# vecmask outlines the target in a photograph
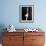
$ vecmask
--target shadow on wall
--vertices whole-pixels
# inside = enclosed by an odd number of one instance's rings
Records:
[[[4,24],[0,24],[0,43],[2,43],[2,40],[3,32],[7,31],[3,29],[6,28]]]

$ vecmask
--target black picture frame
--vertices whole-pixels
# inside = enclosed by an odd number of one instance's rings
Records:
[[[20,22],[26,22],[24,23],[30,22],[34,22],[34,5],[19,5],[19,18]]]

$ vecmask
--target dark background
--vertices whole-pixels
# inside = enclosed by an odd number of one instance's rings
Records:
[[[22,7],[22,20],[26,20],[26,19],[25,15],[27,12],[27,8],[29,9],[28,12],[28,19],[27,20],[32,20],[32,7],[26,7]]]

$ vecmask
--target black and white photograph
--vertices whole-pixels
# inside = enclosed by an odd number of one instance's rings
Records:
[[[20,8],[20,21],[23,22],[33,22],[34,16],[34,6],[32,5],[21,5]]]

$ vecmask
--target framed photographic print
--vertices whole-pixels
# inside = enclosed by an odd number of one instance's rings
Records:
[[[20,22],[34,22],[34,5],[19,5],[19,12],[20,16],[19,19],[20,17]]]

